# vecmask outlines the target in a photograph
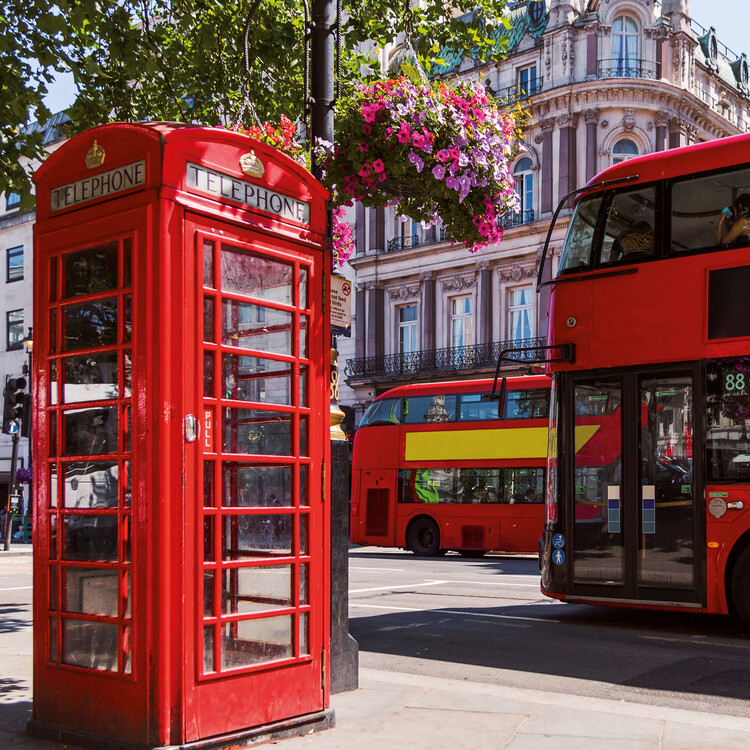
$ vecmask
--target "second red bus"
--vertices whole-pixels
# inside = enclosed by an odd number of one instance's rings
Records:
[[[351,542],[360,544],[406,548],[418,555],[437,555],[452,549],[469,556],[479,556],[490,550],[536,553],[543,526],[546,452],[547,448],[550,381],[546,376],[508,378],[506,395],[502,402],[491,395],[493,380],[404,385],[385,392],[371,403],[360,423],[354,440],[351,515]]]

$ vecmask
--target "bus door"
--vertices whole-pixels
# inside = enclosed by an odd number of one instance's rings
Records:
[[[646,369],[592,377],[573,377],[565,398],[574,415],[575,433],[567,437],[575,442],[572,471],[567,472],[569,533],[566,555],[571,556],[571,595],[607,599],[698,604],[702,598],[701,570],[695,546],[702,537],[700,504],[702,496],[699,461],[694,462],[694,432],[701,423],[694,407],[701,401],[696,397],[696,384],[700,383],[697,366],[677,369]]]
[[[395,546],[396,502],[395,493],[397,470],[361,470],[360,483],[360,502],[361,506],[359,510],[359,543],[386,546]]]

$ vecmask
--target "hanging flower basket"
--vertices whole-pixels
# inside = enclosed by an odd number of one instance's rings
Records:
[[[501,110],[480,84],[466,82],[421,85],[402,77],[369,85],[358,85],[353,95],[343,101],[337,113],[335,144],[319,144],[325,172],[324,182],[341,201],[359,201],[370,207],[393,205],[398,214],[422,223],[426,227],[441,223],[449,239],[476,251],[502,238],[501,215],[510,210],[518,210],[519,204],[508,162],[516,139],[516,126],[513,116]]]

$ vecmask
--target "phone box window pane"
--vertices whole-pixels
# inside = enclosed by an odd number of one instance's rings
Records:
[[[223,614],[229,615],[238,614],[245,614],[289,608],[294,606],[292,594],[292,565],[235,568],[222,571],[222,590]]]
[[[130,350],[123,350],[123,372],[124,376],[123,385],[123,391],[122,395],[125,399],[131,397],[132,393],[132,375],[131,352]]]
[[[214,644],[214,626],[207,626],[203,628],[203,673],[210,673],[215,671]]]
[[[223,375],[224,397],[228,399],[269,403],[283,405],[292,405],[292,363],[241,355],[223,354]]]
[[[299,453],[300,456],[309,456],[308,435],[308,417],[300,417],[299,436],[299,442],[300,446]]]
[[[204,517],[204,562],[215,562],[215,517],[212,515],[208,515]]]
[[[110,399],[116,399],[118,395],[118,355],[116,351],[110,351],[88,355],[69,357],[64,360],[65,383],[63,389],[63,403],[69,403]]]
[[[48,504],[50,508],[56,508],[58,504],[58,492],[57,469],[57,464],[55,463],[50,464],[49,493]]]
[[[292,295],[294,276],[294,265],[224,244],[222,245],[221,260],[222,291],[243,294],[285,304],[294,304]]]
[[[116,297],[101,300],[65,306],[63,310],[64,350],[67,351],[115,345],[117,341],[118,302]]]
[[[88,455],[112,453],[117,452],[117,407],[109,407],[73,410],[63,413],[64,431],[64,441],[63,451],[64,455]]]
[[[267,466],[226,461],[223,465],[223,495],[222,502],[225,507],[289,507],[293,504],[292,466],[279,465]]]
[[[57,543],[58,539],[57,534],[57,515],[50,515],[49,520],[49,537],[50,549],[49,553],[50,559],[57,559]]]
[[[54,456],[58,454],[57,437],[57,412],[53,412],[49,414],[49,455]]]
[[[72,297],[97,293],[118,288],[118,242],[114,241],[106,244],[63,256],[64,297]]]
[[[214,467],[215,465],[213,461],[204,461],[204,476],[203,503],[204,507],[212,507],[215,505],[214,496]]]
[[[124,295],[123,300],[123,342],[130,342],[132,337],[131,303],[131,295]]]
[[[299,407],[308,407],[308,368],[305,366],[300,366],[299,371]]]
[[[292,517],[287,514],[267,514],[265,515],[229,515],[224,517],[223,538],[222,542],[224,561],[258,559],[271,557],[288,556],[292,555]]]
[[[204,240],[203,247],[203,283],[204,287],[215,288],[214,275],[214,266],[213,262],[214,248],[214,244],[212,241]]]
[[[131,531],[131,514],[122,516],[121,524],[122,552],[121,560],[126,563],[131,562],[131,544],[132,540]]]
[[[298,356],[305,359],[309,357],[308,351],[307,332],[309,325],[309,318],[305,315],[300,316],[299,341],[299,352]]]
[[[117,654],[118,648],[117,625],[113,624],[66,618],[62,620],[62,660],[64,664],[104,671],[117,671]]]
[[[309,604],[309,563],[302,563],[299,567],[299,595],[300,605],[305,605]]]
[[[224,345],[289,356],[293,356],[292,345],[293,313],[265,307],[260,305],[232,300],[222,300],[222,341]]]
[[[122,286],[126,287],[131,285],[132,279],[132,243],[131,238],[123,238],[123,269]]]
[[[132,674],[132,629],[127,626],[123,628],[122,664],[122,672],[125,674]]]
[[[70,508],[117,507],[118,501],[118,464],[112,460],[107,462],[70,462],[65,464],[65,481],[63,489],[63,498],[62,507]]]
[[[128,620],[131,616],[131,604],[132,598],[131,593],[131,577],[128,570],[124,570],[122,573],[121,582],[121,596],[123,616]]]
[[[293,615],[287,615],[234,622],[225,624],[222,631],[222,670],[244,667],[286,659],[293,656],[294,629],[293,631]]]
[[[127,509],[131,507],[132,496],[131,483],[131,461],[124,461],[122,465],[122,483],[124,490],[123,506]]]
[[[223,420],[223,450],[227,453],[261,455],[271,455],[288,456],[292,455],[292,423],[293,419],[291,414],[250,409],[225,409]]]
[[[300,506],[309,506],[310,504],[308,494],[308,467],[303,465],[300,468]]]
[[[49,385],[50,389],[49,400],[50,405],[57,405],[58,401],[58,374],[57,361],[50,361],[50,381]]]
[[[310,651],[309,646],[309,613],[303,613],[299,615],[300,629],[300,656],[304,656],[309,655]]]
[[[116,515],[91,514],[68,514],[63,517],[64,540],[63,559],[70,560],[116,562],[118,557],[118,519]]]
[[[204,366],[203,389],[203,394],[204,398],[215,398],[215,366],[214,368],[215,357],[213,351],[206,351],[204,354]]]
[[[49,573],[48,580],[49,592],[48,590],[49,610],[55,612],[58,608],[58,576],[57,574],[58,570],[56,566],[50,566],[48,569]]]
[[[68,612],[116,617],[118,613],[118,571],[89,568],[64,568],[64,593],[65,597],[64,610]]]
[[[214,617],[214,592],[215,570],[205,570],[204,573],[203,598],[203,613],[204,617]]]
[[[57,657],[58,635],[58,622],[56,617],[49,617],[50,637],[50,647],[49,660],[52,662],[57,662],[58,656]]]
[[[204,297],[203,340],[207,342],[215,342],[215,301],[214,297],[208,296]]]
[[[304,513],[299,515],[300,535],[300,547],[299,554],[303,556],[309,554],[309,539],[308,535],[309,523],[309,518],[308,514]]]
[[[52,309],[49,314],[49,348],[50,354],[55,354],[57,351],[57,309]]]
[[[307,268],[301,265],[300,270],[299,295],[299,307],[305,309],[309,308],[308,295],[308,283],[309,273]]]

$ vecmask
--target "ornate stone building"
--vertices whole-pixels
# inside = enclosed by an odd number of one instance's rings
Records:
[[[372,397],[401,382],[486,377],[494,371],[500,348],[510,342],[544,339],[546,333],[547,301],[535,288],[537,265],[557,202],[611,164],[639,155],[739,133],[750,129],[750,94],[747,56],[730,51],[717,40],[714,29],[705,29],[690,17],[689,0],[526,0],[509,4],[510,38],[507,57],[498,64],[483,65],[445,53],[441,77],[470,76],[485,82],[506,107],[520,103],[531,117],[521,149],[511,164],[521,201],[520,212],[504,216],[505,235],[500,243],[475,255],[441,240],[440,233],[398,219],[391,211],[356,208],[356,254],[350,260],[355,282],[353,339],[338,339],[343,386],[340,400],[357,422]],[[554,264],[557,258],[571,210],[566,207],[550,241]]]

